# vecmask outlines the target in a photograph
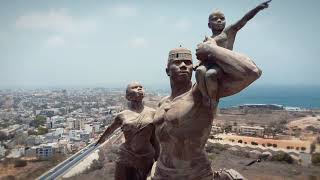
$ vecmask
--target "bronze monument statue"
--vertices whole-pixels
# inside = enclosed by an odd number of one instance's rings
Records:
[[[150,172],[153,164],[154,160],[156,160],[158,155],[158,149],[154,132],[154,126],[152,123],[155,110],[143,105],[144,92],[143,88],[141,84],[137,82],[133,82],[128,85],[126,91],[126,97],[128,101],[128,110],[125,110],[116,115],[113,122],[105,131],[97,142],[97,144],[103,143],[108,136],[118,128],[119,128],[120,126],[125,138],[125,142],[120,146],[119,151],[119,156],[116,162],[115,179],[118,180],[145,180]]]
[[[153,178],[155,180],[178,180],[182,179],[191,180],[209,180],[213,179],[213,173],[211,168],[211,164],[206,155],[204,148],[210,133],[217,103],[220,98],[232,95],[237,93],[248,86],[254,81],[259,78],[261,74],[261,70],[246,56],[218,46],[216,42],[213,38],[208,38],[206,41],[199,44],[196,50],[197,59],[203,62],[206,71],[196,71],[196,83],[192,85],[191,79],[192,75],[193,67],[191,51],[185,48],[178,48],[170,51],[167,65],[166,72],[170,79],[171,91],[170,96],[163,98],[160,102],[154,117],[154,123],[156,127],[156,135],[160,145],[160,152]],[[204,79],[211,82],[217,86],[208,86],[198,83],[199,79]],[[221,69],[219,73],[206,73],[216,67]],[[205,65],[215,63],[215,67],[209,67]]]

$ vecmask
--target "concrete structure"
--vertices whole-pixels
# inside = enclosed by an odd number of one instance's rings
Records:
[[[65,120],[65,118],[61,116],[54,116],[50,118],[47,118],[47,127],[50,128],[55,128],[60,127],[64,124],[62,124]]]
[[[255,126],[240,126],[238,130],[238,132],[242,135],[256,136],[263,137],[264,133],[264,129],[263,127]]]
[[[24,126],[17,124],[13,125],[12,125],[7,128],[1,129],[0,131],[3,133],[7,136],[13,135],[17,133],[18,132],[22,132],[23,130],[23,128]]]
[[[31,146],[38,145],[44,142],[45,137],[41,135],[31,135],[29,136],[28,136],[26,140],[25,141],[25,142],[27,146]]]
[[[299,156],[301,160],[301,165],[305,167],[307,167],[311,165],[312,154],[306,153],[300,153]]]
[[[90,138],[90,133],[85,132],[81,132],[80,135],[81,142],[82,141],[88,143]]]
[[[215,172],[214,173],[214,179],[217,180],[247,180],[247,179],[243,177],[240,173],[233,169],[227,169],[229,170],[223,169],[220,170]]]
[[[89,133],[92,133],[93,129],[93,128],[92,124],[85,124],[84,126],[84,130]]]
[[[262,108],[274,110],[282,110],[284,109],[283,105],[273,104],[243,104],[245,105],[240,105],[239,107],[240,109],[253,108]]]
[[[54,151],[51,145],[41,145],[37,147],[36,148],[36,154],[37,158],[42,159],[47,159],[52,157],[54,153]]]
[[[25,150],[25,156],[29,158],[36,158],[37,157],[36,150],[36,146],[34,146]]]
[[[217,126],[213,125],[211,129],[211,134],[223,133],[221,132],[223,132],[222,128]]]
[[[78,130],[70,130],[69,133],[69,139],[77,139],[75,138],[79,137],[80,131]]]
[[[0,158],[1,158],[5,156],[6,148],[5,150],[4,146],[0,145]]]
[[[60,134],[57,134],[54,132],[50,133],[48,133],[44,135],[45,137],[45,142],[49,143],[58,142],[58,141],[61,136]]]
[[[307,109],[303,109],[299,107],[285,107],[284,109],[287,111],[299,112],[300,111],[304,111]]]
[[[82,119],[68,118],[67,117],[67,122],[69,129],[73,129],[80,130],[83,126],[84,128],[84,121]]]
[[[18,158],[25,155],[25,147],[17,147],[19,148],[15,148],[11,150],[9,156],[8,154],[7,158]]]
[[[59,114],[59,109],[57,108],[52,108],[50,109],[37,110],[36,112],[36,115],[42,115],[48,117],[52,117],[58,114]]]
[[[92,124],[94,125],[92,125],[94,133],[101,132],[101,128],[99,127],[101,127],[100,122],[93,122]]]
[[[57,136],[61,137],[64,132],[64,128],[56,128],[54,132],[54,135]]]
[[[284,152],[290,153],[294,153],[298,154],[303,153],[310,153],[310,146],[311,142],[297,139],[286,140],[268,139],[264,138],[247,136],[243,136],[231,134],[218,134],[220,135],[216,135],[216,139],[209,139],[209,142],[210,141],[222,144],[228,144],[232,146],[235,145],[243,147],[249,147],[255,149],[265,150],[278,151],[280,150]],[[222,140],[217,141],[220,137]]]

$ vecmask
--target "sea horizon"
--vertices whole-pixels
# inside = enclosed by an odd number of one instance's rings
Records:
[[[236,106],[244,104],[277,104],[282,105],[288,107],[297,107],[309,109],[320,109],[320,86],[312,86],[308,85],[304,86],[298,85],[278,85],[266,86],[253,86],[246,89],[235,95],[223,98],[220,100],[219,107],[229,107]]]
[[[277,104],[282,105],[288,107],[297,107],[309,109],[320,109],[320,86],[314,85],[253,85],[255,86],[250,86],[238,93],[234,95],[227,97],[221,98],[219,103],[219,107],[224,108],[242,105],[245,104]],[[34,87],[16,87],[0,88],[0,92],[6,90],[13,90],[22,89],[26,90],[47,89],[72,89],[93,88],[120,89],[125,89],[125,86],[115,85],[78,85],[76,86],[54,86],[48,87],[44,86]],[[146,92],[157,93],[161,96],[165,96],[170,94],[170,85],[146,85]]]

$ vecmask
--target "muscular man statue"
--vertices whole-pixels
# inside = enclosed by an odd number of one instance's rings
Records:
[[[233,51],[233,47],[237,33],[240,29],[260,11],[268,7],[271,0],[268,0],[258,5],[258,6],[251,10],[237,22],[229,26],[225,27],[226,23],[225,17],[222,11],[215,11],[209,15],[208,22],[208,27],[211,29],[212,33],[211,39],[212,38],[215,40],[218,46],[226,48]],[[207,94],[212,99],[216,99],[217,102],[217,97],[215,96],[216,92],[206,92],[206,85],[211,89],[216,89],[218,80],[213,81],[207,79],[214,77],[220,77],[221,70],[214,62],[214,60],[210,60],[206,61],[202,61],[197,65],[193,68],[196,69],[197,73],[196,77],[198,82],[201,86],[200,85],[200,90],[203,94]],[[205,42],[210,38],[205,38]],[[215,58],[210,56],[206,58],[210,58]],[[211,69],[209,71],[207,67]],[[215,76],[211,74],[216,74]],[[204,103],[209,103],[208,101]]]
[[[217,81],[218,87],[203,87],[207,92],[214,95],[217,99],[213,99],[199,90],[201,85],[197,82],[193,86],[191,81],[193,65],[192,60],[191,51],[184,48],[178,48],[170,51],[167,65],[166,72],[170,79],[171,91],[171,95],[161,100],[154,116],[154,123],[156,127],[156,135],[160,145],[160,153],[153,178],[155,180],[213,180],[213,173],[211,169],[211,164],[206,155],[204,148],[210,133],[215,110],[218,104],[214,103],[203,103],[206,102],[215,101],[220,98],[232,95],[239,92],[261,76],[261,70],[246,56],[218,46],[214,39],[210,38],[205,42],[199,44],[196,53],[198,59],[203,61],[210,60],[207,56],[214,57],[215,61],[214,63],[221,68],[223,72],[219,78],[213,76],[217,74],[211,74],[212,78],[207,76],[208,80]],[[200,77],[205,74],[195,74]]]
[[[156,160],[158,156],[158,145],[155,140],[154,127],[152,123],[155,110],[143,105],[144,92],[143,88],[140,83],[136,82],[128,84],[126,91],[126,97],[129,102],[128,105],[129,110],[125,110],[117,114],[112,124],[107,128],[98,141],[97,144],[104,142],[106,137],[107,137],[118,128],[120,127],[123,132],[125,138],[125,142],[120,146],[119,151],[119,156],[116,162],[115,179],[118,180],[145,180],[147,177],[152,167],[154,160]]]

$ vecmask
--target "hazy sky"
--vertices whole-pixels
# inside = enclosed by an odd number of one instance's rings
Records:
[[[208,15],[215,9],[219,9],[225,12],[228,24],[233,23],[262,1],[254,0],[170,1],[78,1],[66,0],[60,1],[30,0],[26,1],[0,0],[0,87],[65,86],[123,86],[132,80],[137,80],[147,85],[168,85],[168,78],[165,73],[168,51],[180,45],[189,48],[194,52],[197,44],[203,40],[205,35],[211,34],[207,26]],[[262,11],[243,28],[238,33],[235,44],[234,51],[246,54],[253,59],[263,71],[263,76],[253,85],[288,84],[320,85],[319,60],[320,44],[319,46],[320,34],[320,0],[273,0],[269,8]]]

